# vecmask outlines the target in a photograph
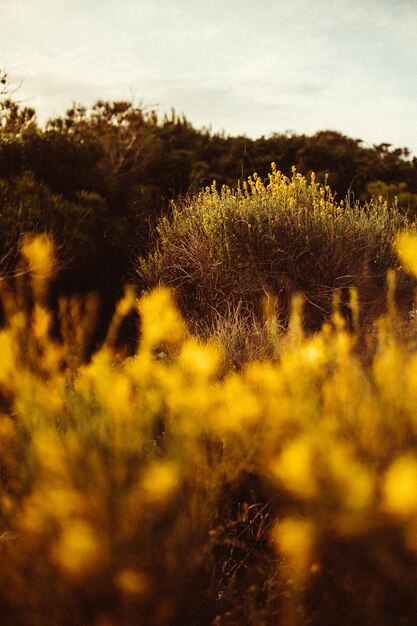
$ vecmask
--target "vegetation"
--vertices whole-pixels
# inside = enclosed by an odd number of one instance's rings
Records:
[[[62,293],[97,291],[109,311],[122,292],[121,285],[132,280],[132,259],[147,255],[152,244],[153,230],[160,216],[169,213],[171,201],[191,197],[217,180],[219,190],[224,185],[234,189],[256,171],[261,181],[267,181],[271,163],[275,162],[279,171],[291,179],[293,167],[309,180],[314,171],[318,183],[330,185],[339,203],[347,197],[347,204],[354,205],[356,201],[392,204],[397,196],[399,210],[413,220],[417,205],[417,157],[412,158],[407,148],[393,148],[387,144],[366,147],[363,142],[330,130],[317,133],[312,137],[287,133],[252,140],[246,137],[231,137],[206,129],[197,130],[182,114],[160,115],[143,105],[126,102],[98,102],[89,108],[75,103],[63,116],[50,120],[42,127],[38,124],[35,111],[18,102],[7,75],[2,74],[0,86],[0,182],[2,213],[15,215],[11,231],[8,218],[0,222],[0,238],[11,251],[7,260],[16,259],[20,232],[52,232],[58,244],[58,252],[62,269],[55,291]],[[29,195],[34,195],[33,213],[30,209]],[[47,201],[39,208],[39,199],[47,196]]]
[[[369,148],[330,130],[309,137],[286,134],[252,140],[198,131],[182,116],[164,117],[128,103],[98,103],[89,110],[78,105],[40,129],[34,112],[11,99],[6,76],[0,73],[0,452],[0,623],[5,626],[266,626],[278,624],[285,626],[414,626],[417,609],[417,431],[415,405],[417,382],[417,319],[414,298],[417,277],[416,162],[405,149],[393,150],[385,144]]]
[[[235,191],[224,185],[219,192],[215,185],[202,191],[197,197],[174,206],[171,215],[161,218],[157,228],[158,236],[156,248],[138,264],[139,282],[151,288],[161,284],[175,288],[177,302],[182,313],[195,330],[206,335],[223,326],[232,315],[235,324],[239,319],[244,333],[248,337],[247,323],[263,325],[265,298],[277,309],[280,323],[286,326],[292,298],[297,291],[305,296],[304,321],[307,329],[317,330],[332,313],[332,302],[337,292],[348,314],[350,288],[357,287],[363,317],[373,317],[385,307],[385,280],[388,270],[399,267],[391,242],[398,231],[408,226],[408,221],[395,206],[388,206],[382,199],[363,204],[336,201],[329,186],[317,183],[313,174],[310,183],[294,169],[291,180],[281,174],[274,165],[266,186],[256,174]],[[397,278],[397,299],[410,300],[411,282],[401,272]]]
[[[81,357],[94,317],[94,301],[60,301],[60,338],[51,338],[53,315],[46,307],[46,277],[54,271],[53,246],[46,236],[22,240],[21,253],[26,272],[16,278],[14,290],[3,288],[4,326],[0,333],[0,385],[2,408],[0,419],[1,478],[0,607],[1,623],[7,626],[97,624],[218,624],[414,624],[415,606],[417,456],[415,449],[416,330],[413,321],[404,327],[396,312],[391,282],[388,313],[379,318],[366,360],[359,349],[359,325],[349,330],[340,312],[335,308],[331,322],[313,336],[304,335],[297,301],[286,332],[269,325],[269,340],[275,349],[273,359],[249,361],[240,372],[224,368],[222,348],[216,341],[200,341],[190,334],[165,287],[137,300],[129,289],[119,303],[105,341],[87,362]],[[133,356],[122,356],[116,341],[122,320],[134,308],[140,316],[141,339]],[[407,232],[395,240],[403,265],[417,276],[417,237]],[[359,324],[358,304],[352,292],[353,319]]]

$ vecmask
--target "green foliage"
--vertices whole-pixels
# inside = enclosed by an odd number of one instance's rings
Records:
[[[26,173],[9,181],[0,180],[0,203],[1,207],[0,234],[4,246],[16,251],[22,233],[39,233],[46,232],[54,235],[58,244],[61,264],[65,267],[73,264],[75,260],[79,261],[86,261],[94,252],[96,236],[96,212],[100,210],[100,201],[92,195],[84,194],[80,195],[78,204],[72,203],[53,193],[45,184],[37,182],[32,173]]]

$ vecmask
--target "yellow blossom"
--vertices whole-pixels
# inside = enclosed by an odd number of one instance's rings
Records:
[[[409,516],[417,514],[417,457],[408,454],[399,457],[394,461],[388,469],[385,475],[383,485],[383,505],[385,510],[390,513],[401,516]]]
[[[38,303],[36,303],[33,313],[32,318],[32,325],[34,336],[38,339],[46,339],[48,335],[52,320],[51,314],[46,308],[42,306]]]
[[[318,488],[315,473],[315,451],[310,438],[306,436],[303,436],[298,438],[286,445],[282,453],[278,459],[271,463],[271,471],[273,476],[279,479],[288,490],[298,496],[304,498],[309,498],[313,497],[317,494]]]
[[[102,395],[103,404],[108,408],[117,420],[123,421],[127,421],[132,417],[133,399],[131,384],[129,378],[121,374],[114,373],[112,378],[111,387],[108,388],[108,392]]]
[[[316,532],[313,525],[309,520],[290,516],[278,522],[274,528],[272,536],[276,546],[280,553],[286,558],[293,569],[293,575],[297,578],[302,578],[306,576],[314,560],[314,549],[316,541]]]
[[[146,500],[155,503],[163,501],[170,497],[177,487],[179,479],[178,470],[175,464],[170,462],[156,462],[147,468],[146,472],[142,480],[142,485]]]
[[[29,271],[32,277],[32,283],[35,296],[42,297],[45,293],[47,287],[47,283],[55,269],[55,264],[54,243],[52,239],[45,234],[33,236],[29,235],[25,235],[22,239],[20,247],[21,253],[28,265]]]
[[[148,575],[141,571],[133,569],[126,569],[119,572],[115,577],[114,581],[117,588],[127,595],[142,595],[148,591],[150,584],[150,580]]]
[[[407,232],[403,232],[398,235],[395,240],[395,246],[399,257],[405,269],[416,277],[417,275],[417,235]]]
[[[142,342],[144,346],[149,349],[155,348],[162,344],[178,344],[185,338],[185,325],[176,308],[173,302],[170,290],[166,288],[160,288],[155,290],[150,294],[143,297],[138,301],[138,306],[141,317],[143,337]]]
[[[103,565],[106,559],[106,550],[96,531],[88,522],[81,520],[69,520],[64,527],[58,541],[53,545],[51,557],[66,575],[77,579],[86,577],[99,570]]]
[[[213,345],[202,344],[193,339],[189,339],[183,346],[179,358],[179,365],[188,373],[193,377],[201,379],[208,379],[215,375],[218,370],[220,359],[220,354],[218,349]]]

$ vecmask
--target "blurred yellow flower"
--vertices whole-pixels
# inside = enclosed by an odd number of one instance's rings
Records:
[[[128,595],[140,595],[146,593],[150,586],[150,579],[144,572],[134,569],[126,569],[121,571],[115,576],[114,583],[119,590]]]
[[[38,339],[47,339],[49,331],[52,321],[52,317],[50,312],[44,307],[36,303],[32,316],[32,325],[34,336]]]
[[[112,413],[116,420],[121,421],[130,421],[134,415],[133,406],[133,395],[130,381],[127,376],[114,372],[112,377],[111,386],[107,389],[107,393],[102,393],[102,401],[104,405]]]
[[[141,315],[142,329],[143,334],[141,343],[149,349],[155,348],[164,343],[171,344],[178,344],[185,338],[186,332],[186,327],[173,302],[171,291],[166,288],[160,288],[155,290],[151,293],[141,298],[138,303],[138,308]]]
[[[407,232],[403,232],[396,236],[395,243],[396,250],[401,262],[406,270],[417,277],[417,235]]]
[[[383,485],[383,507],[389,513],[405,517],[417,514],[417,457],[408,454],[399,457],[394,461],[388,469],[385,475]]]
[[[20,250],[23,257],[26,261],[32,278],[32,283],[35,296],[41,297],[46,293],[47,284],[55,270],[56,263],[54,250],[55,248],[53,240],[45,234],[39,235],[26,235],[21,239]]]
[[[58,541],[52,546],[52,558],[65,574],[77,579],[86,577],[99,570],[103,565],[107,557],[105,549],[96,531],[88,522],[81,520],[69,520],[64,527]]]
[[[354,511],[361,511],[367,508],[371,504],[374,493],[374,481],[370,469],[358,461],[352,448],[348,445],[344,443],[337,443],[333,442],[327,451],[326,459],[330,480],[334,481],[336,488],[336,492],[343,506]]]
[[[175,464],[171,462],[156,462],[148,467],[142,480],[142,486],[144,491],[145,499],[149,502],[160,502],[166,500],[176,489],[179,481],[178,470]]]
[[[232,373],[226,377],[221,388],[219,397],[220,405],[219,411],[212,415],[212,422],[214,427],[220,430],[226,430],[237,431],[248,426],[254,425],[257,421],[261,414],[261,407],[256,394],[252,393],[239,375]]]
[[[52,239],[46,235],[43,234],[34,236],[26,235],[22,238],[20,249],[23,256],[28,263],[30,271],[36,276],[45,278],[50,277],[55,265],[54,252],[54,244]]]
[[[190,339],[185,342],[182,348],[179,359],[179,364],[191,377],[205,380],[209,379],[217,373],[220,361],[220,351],[213,345],[209,345],[198,342],[194,339]]]
[[[271,463],[271,471],[274,477],[278,478],[287,490],[302,498],[311,498],[317,495],[318,487],[315,475],[315,451],[310,437],[306,436],[301,436],[287,444],[279,458]]]
[[[293,575],[302,579],[307,575],[314,560],[314,549],[316,541],[316,532],[312,523],[308,520],[295,517],[287,517],[277,523],[273,531],[273,539],[278,550],[288,561],[294,570]]]

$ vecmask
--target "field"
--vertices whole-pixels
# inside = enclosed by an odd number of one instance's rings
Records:
[[[336,202],[329,187],[295,173],[288,179],[274,168],[265,182],[254,176],[240,189],[210,187],[160,220],[156,247],[136,264],[137,275],[149,288],[140,295],[130,286],[117,304],[104,341],[93,341],[99,306],[95,295],[61,297],[54,309],[49,306],[48,286],[57,266],[54,242],[48,235],[24,236],[20,242],[20,260],[13,274],[1,282],[2,326],[0,333],[0,623],[6,626],[238,626],[414,625],[416,617],[417,553],[417,328],[413,300],[417,266],[417,238],[414,225],[381,199],[364,205]],[[128,343],[123,339],[131,326],[138,329]]]

